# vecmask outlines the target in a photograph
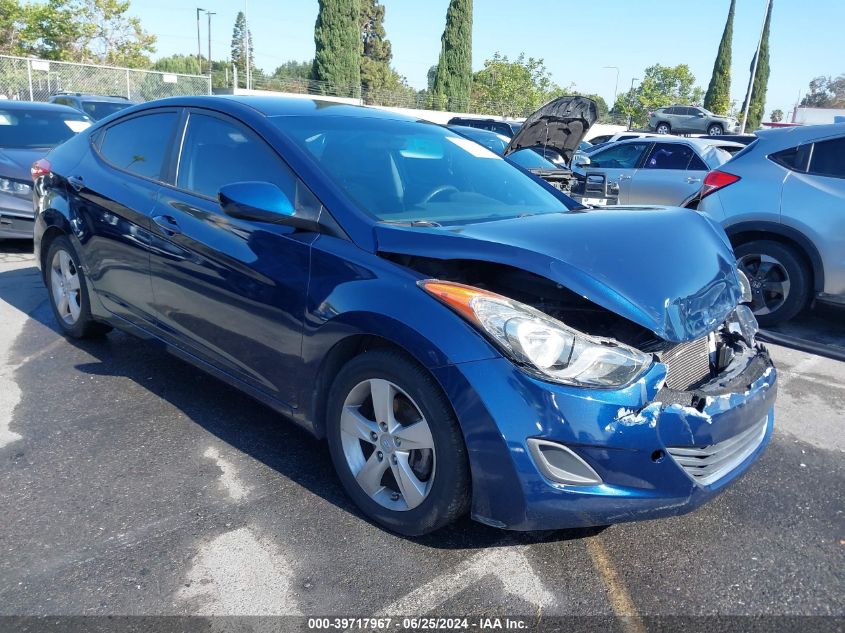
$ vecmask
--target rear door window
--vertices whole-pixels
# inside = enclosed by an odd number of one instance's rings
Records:
[[[692,148],[685,144],[656,143],[644,165],[644,169],[686,170],[694,154]]]
[[[99,152],[104,159],[113,166],[139,176],[155,180],[163,180],[166,160],[169,155],[178,116],[175,110],[148,114],[127,119],[110,126],[106,129],[100,141]]]
[[[839,178],[845,178],[845,137],[815,143],[813,149],[808,172],[813,174]]]

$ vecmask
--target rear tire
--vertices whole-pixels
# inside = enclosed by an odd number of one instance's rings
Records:
[[[345,365],[338,374],[329,392],[327,414],[327,435],[332,460],[344,489],[366,516],[386,528],[404,535],[417,536],[431,532],[454,521],[468,510],[470,481],[467,453],[462,434],[449,401],[433,378],[424,368],[397,351],[381,349],[362,353]]]
[[[718,136],[723,135],[724,131],[722,126],[718,124],[713,124],[708,127],[708,132],[707,130],[708,135],[713,136]]]
[[[80,264],[79,259],[68,238],[63,235],[54,239],[50,244],[45,261],[44,276],[53,313],[59,326],[65,335],[79,339],[101,336],[110,331],[111,327],[93,319],[90,309],[90,298],[87,280]]]
[[[740,245],[734,249],[738,267],[745,273],[752,285],[752,309],[761,326],[769,327],[793,318],[807,306],[812,288],[812,275],[809,267],[801,255],[792,247],[773,240],[754,240]]]
[[[656,127],[655,130],[657,134],[671,134],[671,127],[668,123],[664,122],[659,122]]]

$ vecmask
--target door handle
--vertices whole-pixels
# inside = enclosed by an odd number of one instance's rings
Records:
[[[71,186],[76,192],[80,192],[84,188],[84,184],[82,176],[71,176],[66,179]]]
[[[623,175],[625,174],[621,175],[616,179],[619,181],[631,180],[632,177],[629,175]]]
[[[166,215],[153,216],[153,221],[161,228],[165,235],[170,236],[181,234],[181,231],[177,221],[172,216]]]
[[[689,177],[687,177],[686,182],[691,183],[697,183],[701,182],[701,178]]]

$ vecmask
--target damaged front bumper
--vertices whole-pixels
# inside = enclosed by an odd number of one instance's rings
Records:
[[[469,441],[473,486],[472,517],[487,524],[514,530],[556,529],[602,525],[683,514],[700,506],[741,475],[763,450],[771,436],[777,375],[765,347],[758,345],[736,360],[734,369],[693,390],[676,391],[666,387],[666,365],[657,362],[634,384],[619,390],[583,389],[548,383],[531,377],[503,358],[443,367],[437,373],[455,407]],[[597,483],[573,485],[552,480],[528,440],[559,445],[578,456],[600,479]]]

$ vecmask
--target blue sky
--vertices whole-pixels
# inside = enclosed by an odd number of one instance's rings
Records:
[[[565,0],[475,0],[473,39],[473,65],[476,70],[497,50],[514,58],[520,53],[543,58],[555,81],[564,87],[573,82],[579,91],[602,94],[608,102],[612,101],[617,72],[603,66],[618,66],[620,93],[651,64],[689,64],[700,85],[707,87],[730,0],[592,0],[588,2]],[[845,2],[838,0],[775,0],[770,43],[772,69],[765,113],[779,107],[787,114],[814,76],[845,73]],[[216,12],[212,25],[212,53],[215,59],[229,53],[233,21],[246,0],[132,0],[132,13],[141,17],[144,27],[158,36],[158,56],[196,52],[196,6]],[[386,9],[386,30],[394,50],[394,66],[415,88],[425,87],[427,69],[437,62],[448,0],[381,0]],[[317,0],[247,0],[257,66],[269,71],[289,59],[303,60],[313,58],[313,28],[317,13]],[[734,27],[732,98],[742,102],[748,79],[749,69],[765,10],[765,0],[738,0]],[[202,54],[207,54],[206,17],[202,19]]]

